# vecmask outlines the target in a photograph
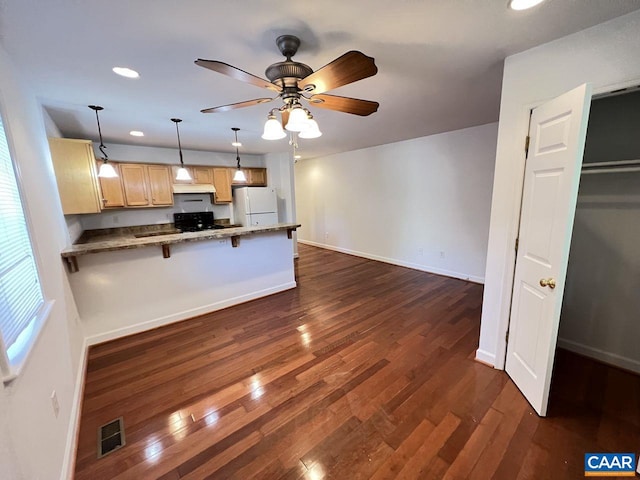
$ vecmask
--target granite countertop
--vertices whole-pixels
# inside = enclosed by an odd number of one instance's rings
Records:
[[[102,230],[97,233],[85,232],[75,244],[63,250],[60,255],[64,258],[73,257],[87,254],[128,249],[142,248],[149,246],[162,246],[186,242],[231,238],[262,233],[281,231],[293,231],[301,224],[289,223],[281,223],[267,226],[234,227],[230,226],[220,229],[181,233],[174,228],[168,227],[146,228],[147,226]]]

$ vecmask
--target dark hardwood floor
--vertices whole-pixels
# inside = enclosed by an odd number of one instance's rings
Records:
[[[301,245],[295,289],[173,325],[90,348],[76,464],[76,479],[278,479],[433,479],[546,479],[583,478],[584,452],[637,451],[640,446],[640,377],[561,351],[558,356],[548,419],[539,418],[505,374],[473,361],[478,342],[482,286]],[[97,427],[120,416],[124,418],[126,446],[100,459],[96,459]]]

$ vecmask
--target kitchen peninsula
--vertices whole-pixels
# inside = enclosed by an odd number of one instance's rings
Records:
[[[68,277],[90,344],[98,343],[210,312],[295,287],[292,232],[301,225],[292,223],[280,223],[267,226],[236,227],[196,232],[176,233],[170,230],[148,231],[141,234],[119,232],[110,236],[89,239],[83,243],[77,243],[63,250],[61,254],[71,272]]]

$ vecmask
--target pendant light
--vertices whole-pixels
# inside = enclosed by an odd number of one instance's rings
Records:
[[[175,123],[177,135],[179,151],[180,166],[177,171],[176,177],[175,179],[179,181],[191,181],[192,179],[191,175],[190,175],[188,170],[184,167],[183,156],[181,149],[181,144],[178,125],[182,120],[178,118],[171,118],[171,121]]]
[[[99,149],[103,157],[102,158],[103,162],[100,166],[98,174],[98,177],[105,178],[114,178],[119,176],[116,171],[112,165],[108,163],[108,156],[104,150],[106,147],[103,143],[99,118],[98,112],[104,109],[103,107],[95,105],[88,105],[89,108],[95,111],[99,135],[100,144]]]
[[[236,148],[237,169],[233,177],[233,181],[238,182],[246,182],[246,177],[244,173],[241,169],[239,153],[238,148],[240,144],[238,141],[237,133],[240,129],[237,127],[231,127],[235,135],[235,141],[233,144]]]

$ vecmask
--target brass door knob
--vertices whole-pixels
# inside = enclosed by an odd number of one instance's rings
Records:
[[[547,286],[551,289],[555,289],[556,285],[555,279],[551,278],[546,279],[542,278],[539,282],[542,287],[546,287]]]

